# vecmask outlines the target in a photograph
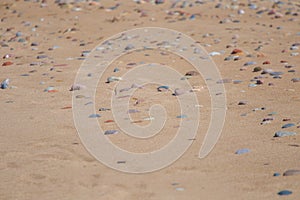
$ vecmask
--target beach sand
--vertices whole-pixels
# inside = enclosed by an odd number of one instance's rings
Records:
[[[0,73],[0,81],[9,78],[10,82],[8,89],[0,89],[0,125],[1,129],[0,152],[0,199],[32,199],[128,199],[132,200],[145,199],[153,200],[162,199],[282,199],[277,193],[283,190],[293,191],[286,199],[300,199],[300,175],[282,176],[285,171],[291,169],[300,170],[300,112],[300,82],[293,82],[292,78],[300,78],[299,68],[300,58],[299,52],[300,44],[300,4],[296,1],[285,1],[277,4],[272,1],[222,1],[193,1],[191,6],[180,1],[173,9],[170,2],[159,4],[148,2],[137,3],[133,1],[106,1],[60,5],[51,1],[42,2],[5,0],[0,3],[1,60]],[[216,52],[220,55],[210,56],[218,68],[223,79],[228,79],[229,83],[225,83],[227,112],[220,138],[210,154],[201,160],[198,155],[210,122],[211,105],[209,93],[204,78],[200,76],[190,78],[191,85],[204,88],[196,93],[200,106],[200,124],[196,138],[190,148],[174,163],[160,170],[149,173],[135,174],[121,172],[107,167],[92,156],[86,149],[80,139],[74,124],[72,108],[72,96],[76,91],[69,91],[83,62],[82,52],[92,50],[109,37],[127,30],[142,27],[160,27],[172,29],[183,33],[197,41],[208,53]],[[135,99],[130,99],[130,108],[143,111],[132,115],[132,120],[141,125],[147,125],[148,121],[138,121],[150,115],[146,112],[153,103],[164,105],[168,111],[168,119],[162,132],[153,138],[139,141],[121,133],[108,136],[118,147],[134,152],[148,152],[162,147],[174,137],[180,121],[177,117],[180,113],[176,97],[172,96],[170,91],[162,93],[156,91],[157,85],[153,84],[136,91],[134,97],[141,100],[140,104],[134,106]],[[183,74],[195,68],[181,58],[173,54],[161,55],[161,51],[147,51],[123,56],[114,62],[103,75],[99,81],[95,104],[96,113],[102,115],[97,120],[104,129],[119,129],[114,122],[104,124],[104,120],[113,120],[112,111],[98,111],[100,107],[110,108],[110,99],[116,83],[105,83],[107,77],[116,75],[112,71],[115,67],[119,67],[118,77],[135,67],[130,67],[127,63],[154,62],[172,66],[179,72]],[[252,71],[256,67],[284,73],[275,79],[270,75]],[[239,49],[243,52],[237,60],[223,60],[231,55],[234,49]],[[298,133],[298,135],[282,137],[272,137],[279,130]],[[250,149],[247,154],[235,154],[238,149]],[[261,80],[264,84],[248,85],[255,83],[254,76]],[[296,125],[282,130],[282,125],[292,123]],[[43,90],[52,85],[55,89],[47,93]],[[267,123],[260,124],[265,118],[273,118]],[[118,3],[121,5],[113,9],[109,9]],[[240,101],[245,101],[245,105],[239,105]],[[241,80],[237,85],[233,80]],[[45,58],[36,58],[46,54]],[[262,64],[267,60],[271,64]],[[280,172],[280,176],[272,175]]]

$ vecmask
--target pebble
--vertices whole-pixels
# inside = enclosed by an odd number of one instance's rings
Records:
[[[121,70],[118,68],[114,68],[113,72],[119,72]]]
[[[250,152],[250,150],[246,148],[242,149],[240,149],[235,152],[235,154],[239,154],[237,155],[248,153]]]
[[[287,176],[300,175],[300,170],[290,169],[292,170],[288,170],[283,173],[283,176]]]
[[[243,53],[243,51],[239,49],[235,49],[230,53],[234,55],[238,54],[242,55]]]
[[[107,78],[107,83],[109,83],[122,80],[122,77],[118,77],[112,76]]]
[[[289,123],[284,125],[283,124],[282,129],[292,127],[296,125],[292,123]]]
[[[199,72],[195,71],[189,71],[187,72],[186,72],[185,76],[195,76],[199,75]]]
[[[296,135],[296,132],[291,132],[281,131],[277,131],[274,136],[275,137],[280,137],[291,136]]]
[[[176,118],[187,118],[187,115],[183,115],[185,114],[176,116]]]
[[[177,89],[179,88],[175,89],[174,94],[175,96],[179,96],[184,94],[187,92],[185,90],[181,89]]]
[[[258,72],[262,70],[262,68],[260,67],[255,67],[253,70],[253,72]]]
[[[177,191],[184,191],[185,189],[181,187],[178,187],[174,189]]]
[[[141,111],[134,109],[130,109],[129,108],[128,113],[139,113]]]
[[[250,61],[245,63],[244,62],[244,66],[254,65],[257,64],[257,63],[253,61]]]
[[[272,175],[276,177],[281,175],[280,174],[280,173],[277,172]]]
[[[43,59],[49,57],[46,55],[39,55],[38,54],[37,59]]]
[[[214,56],[221,55],[221,53],[219,52],[214,52],[216,51],[209,53],[209,56]]]
[[[103,108],[103,107],[98,110],[100,111],[110,111],[112,109],[107,108]]]
[[[125,48],[126,52],[128,50],[134,49],[134,46],[132,44],[128,44]]]
[[[9,61],[5,62],[1,65],[4,66],[9,66],[13,64],[13,62]]]
[[[117,134],[118,132],[118,130],[106,130],[104,133],[104,135],[108,135]]]
[[[90,117],[88,118],[98,118],[102,116],[98,114],[92,114],[88,116]]]
[[[287,190],[283,190],[279,192],[278,191],[278,195],[282,196],[287,195],[293,194],[292,193],[292,191]]]
[[[84,89],[86,88],[86,86],[79,84],[73,84],[70,89],[69,91],[72,91]]]
[[[7,89],[9,85],[9,79],[4,79],[6,80],[2,81],[1,86],[0,84],[1,88],[2,89]]]
[[[238,105],[246,105],[247,103],[247,101],[240,101],[239,100]]]
[[[169,90],[169,86],[168,86],[162,85],[164,86],[160,86],[156,89],[160,92],[163,92]]]
[[[295,83],[296,82],[300,82],[300,78],[292,78],[291,81]]]
[[[45,90],[44,88],[44,92],[50,92],[55,91],[55,88],[52,86],[47,87]]]

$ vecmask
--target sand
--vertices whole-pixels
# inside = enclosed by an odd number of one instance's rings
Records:
[[[1,129],[0,152],[0,199],[129,199],[133,200],[142,199],[156,200],[163,199],[282,199],[277,193],[282,190],[289,190],[293,192],[287,199],[300,199],[300,175],[282,176],[285,171],[291,169],[300,169],[299,135],[277,138],[273,137],[276,131],[282,130],[281,125],[294,122],[295,126],[285,130],[299,133],[300,83],[291,81],[292,78],[300,78],[299,69],[300,59],[297,48],[291,49],[292,44],[299,43],[300,38],[299,3],[295,1],[275,4],[271,1],[252,1],[258,8],[253,10],[247,1],[222,1],[218,7],[218,1],[199,1],[191,6],[181,6],[182,2],[178,3],[175,8],[170,8],[171,2],[156,5],[150,2],[137,3],[133,1],[120,1],[121,5],[114,10],[108,9],[116,5],[118,1],[104,1],[60,6],[51,1],[45,3],[30,1],[15,1],[5,0],[0,3],[0,26],[2,46],[0,50],[1,57],[10,54],[7,58],[1,58],[1,65],[9,61],[14,64],[0,67],[0,80],[10,79],[9,88],[0,90],[0,125]],[[201,105],[200,112],[201,116],[199,130],[192,145],[176,162],[160,170],[149,173],[135,174],[125,173],[109,168],[94,158],[86,149],[80,139],[73,120],[72,99],[73,92],[69,90],[83,61],[82,51],[94,49],[98,44],[115,34],[134,28],[153,27],[167,28],[182,32],[197,41],[209,53],[218,51],[220,55],[210,56],[218,67],[223,79],[242,80],[240,84],[225,83],[227,106],[225,122],[219,139],[210,154],[203,159],[199,159],[198,154],[210,122],[211,104],[205,81],[201,76],[191,77],[191,85],[203,87],[201,91],[195,92]],[[164,105],[169,111],[165,129],[153,139],[137,141],[121,133],[108,136],[118,147],[134,152],[149,152],[161,147],[174,137],[179,122],[176,98],[169,93],[157,93],[155,83],[137,91],[133,96],[141,100],[141,104],[134,106],[136,99],[130,98],[131,108],[143,111],[132,116],[132,120],[141,125],[147,125],[147,121],[138,122],[148,116],[147,110],[152,103]],[[116,83],[105,83],[107,77],[115,74],[111,71],[116,67],[120,68],[119,77],[129,70],[128,63],[155,62],[173,66],[178,71],[183,74],[194,69],[191,65],[175,55],[161,55],[159,51],[147,51],[121,57],[112,64],[99,82],[95,103],[96,113],[102,116],[96,120],[106,129],[118,129],[116,124],[103,122],[114,118],[110,111],[96,111],[101,107],[110,108],[110,97]],[[281,78],[274,79],[268,74],[261,78],[263,84],[253,87],[249,87],[253,78],[262,72],[251,72],[257,66],[283,72]],[[235,49],[241,49],[243,53],[238,61],[224,60]],[[237,155],[236,151],[245,148],[250,149],[248,153]],[[262,119],[273,116],[271,123],[261,124]],[[54,92],[43,92],[48,86],[54,86]],[[255,61],[255,65],[243,66],[248,61]],[[47,55],[47,58],[37,59],[37,55]],[[246,101],[246,105],[238,105],[240,101]],[[262,107],[266,109],[253,111],[253,109]],[[19,30],[22,36],[14,37]],[[281,175],[276,177],[272,175],[277,172]],[[261,14],[256,13],[261,10],[266,10]],[[183,12],[179,16],[175,11]],[[193,13],[196,19],[190,18]],[[262,65],[269,60],[270,64]],[[295,72],[287,72],[293,68]],[[277,12],[272,15],[272,9]],[[255,50],[261,45],[261,50]]]

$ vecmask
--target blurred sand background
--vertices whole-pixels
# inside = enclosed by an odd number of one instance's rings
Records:
[[[133,200],[144,199],[154,200],[161,199],[300,199],[300,175],[282,176],[285,171],[291,169],[300,169],[300,146],[299,135],[276,138],[272,137],[285,123],[293,123],[296,125],[285,130],[300,133],[300,82],[290,81],[300,77],[299,69],[300,21],[300,1],[287,1],[277,2],[269,0],[245,1],[241,0],[205,1],[180,1],[172,8],[169,0],[159,5],[152,2],[112,1],[87,2],[60,5],[51,1],[44,2],[1,0],[0,5],[0,26],[1,54],[0,80],[10,79],[9,88],[0,90],[0,157],[0,199],[6,200],[11,199],[129,199]],[[80,141],[74,125],[72,111],[72,92],[68,90],[74,82],[77,71],[82,63],[82,52],[94,49],[100,42],[113,35],[132,28],[149,26],[162,27],[177,30],[191,37],[205,48],[208,53],[216,52],[220,54],[211,57],[218,67],[224,79],[242,81],[238,85],[231,81],[225,84],[228,108],[223,131],[217,144],[211,153],[204,159],[199,159],[198,154],[210,119],[210,99],[206,88],[197,93],[201,106],[201,125],[196,139],[191,147],[180,159],[170,166],[156,172],[136,175],[119,172],[105,166],[90,155]],[[134,107],[143,110],[154,102],[172,107],[169,114],[170,120],[164,133],[151,142],[142,141],[141,145],[124,137],[120,134],[109,136],[114,143],[131,151],[148,151],[160,147],[170,139],[178,123],[176,106],[170,106],[175,97],[163,93],[164,98],[149,95],[157,87],[153,85],[139,91],[134,95],[144,100],[142,104]],[[100,82],[96,97],[95,108],[109,107],[109,99],[105,98],[110,94],[114,84],[104,84],[105,79],[113,74],[112,70],[116,67],[120,68],[120,75],[130,68],[126,65],[131,62],[158,62],[172,65],[183,74],[193,69],[190,65],[172,54],[161,56],[160,52],[141,52],[134,55],[125,56],[114,62]],[[280,79],[266,74],[259,78],[264,83],[253,87],[249,87],[253,78],[262,72],[252,72],[255,67],[283,72]],[[224,60],[235,48],[243,51],[238,60]],[[99,124],[112,128],[103,121],[113,118],[109,112],[100,112]],[[205,86],[205,82],[200,76],[189,79],[196,86]],[[283,189],[294,192],[290,195],[282,198],[277,193]],[[146,112],[133,116],[134,121],[147,116]],[[236,151],[245,148],[250,149],[249,153],[238,155]],[[273,117],[271,123],[261,124],[264,118]],[[52,92],[43,92],[49,85],[56,89]],[[46,55],[45,59],[37,59],[38,55]],[[243,66],[250,61],[257,64]],[[246,101],[246,105],[238,105],[240,101]],[[272,175],[277,172],[281,175],[276,177]],[[109,9],[119,3],[116,9]],[[263,64],[267,60],[271,64]],[[264,107],[264,110],[255,109]]]

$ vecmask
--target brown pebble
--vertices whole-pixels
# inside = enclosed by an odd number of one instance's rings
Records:
[[[235,55],[236,54],[243,54],[243,51],[239,49],[235,49],[230,53]]]
[[[265,61],[264,60],[263,65],[270,64],[270,61]]]
[[[13,62],[8,61],[6,62],[5,62],[1,65],[4,66],[8,66],[13,64]]]
[[[253,72],[258,72],[262,70],[262,68],[260,67],[255,67],[253,70]]]
[[[300,170],[296,170],[292,169],[290,170],[288,170],[283,173],[283,176],[289,176],[296,175],[300,175]]]
[[[185,76],[195,76],[199,75],[199,72],[195,71],[190,71],[186,73]]]

